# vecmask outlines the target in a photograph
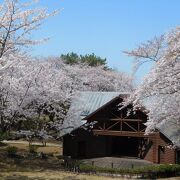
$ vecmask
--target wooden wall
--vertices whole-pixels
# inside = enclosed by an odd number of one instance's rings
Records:
[[[176,151],[174,149],[168,148],[169,143],[170,143],[168,139],[163,135],[160,133],[156,133],[152,139],[151,137],[152,143],[152,145],[145,157],[144,159],[150,161],[154,163],[167,164],[175,164],[176,162]]]
[[[112,139],[115,137],[107,136],[94,136],[93,134],[82,129],[77,129],[73,136],[68,135],[64,136],[63,145],[63,155],[67,156],[71,156],[73,158],[89,158],[109,156],[113,156],[112,151]],[[152,144],[146,153],[145,157],[143,159],[147,160],[154,163],[167,164],[175,164],[176,162],[176,151],[167,147],[170,142],[167,139],[167,138],[160,133],[156,133],[152,139],[151,137]],[[129,148],[128,145],[127,148]],[[122,137],[117,137],[120,138]]]

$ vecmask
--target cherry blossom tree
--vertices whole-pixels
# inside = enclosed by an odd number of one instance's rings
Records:
[[[57,11],[55,11],[49,14],[46,8],[35,8],[34,6],[37,1],[26,2],[24,3],[18,0],[5,0],[0,6],[0,79],[1,83],[0,90],[0,109],[1,113],[0,118],[0,133],[5,132],[15,125],[17,120],[19,120],[19,117],[27,117],[31,116],[32,119],[36,115],[38,106],[45,104],[47,100],[43,96],[43,92],[49,91],[42,86],[46,84],[44,84],[41,86],[37,84],[37,79],[42,82],[44,81],[40,78],[42,73],[47,70],[44,65],[31,61],[26,54],[25,48],[27,48],[33,45],[43,42],[48,39],[37,40],[33,39],[31,35],[33,31],[38,29],[41,25],[43,21],[50,16],[56,15]],[[35,99],[38,95],[38,94],[42,93],[41,98]],[[45,108],[49,108],[47,104]],[[41,89],[40,91],[40,87],[45,89]],[[48,82],[46,85],[48,86]]]
[[[41,126],[40,130],[44,129],[49,123],[40,123],[40,119],[44,117],[48,116],[50,122],[55,120],[59,122],[63,120],[63,113],[65,116],[64,107],[66,105],[66,101],[70,98],[68,93],[67,95],[68,87],[68,77],[64,74],[63,70],[55,68],[52,63],[46,62],[30,61],[27,59],[23,59],[23,60],[9,67],[2,73],[1,78],[1,89],[0,93],[1,103],[0,105],[1,109],[1,116],[0,127],[1,131],[6,131],[12,129],[17,129],[17,124],[21,121],[31,121],[33,124],[33,120],[37,119],[36,126]]]
[[[149,119],[146,124],[147,126],[146,133],[150,133],[155,131],[156,129],[166,125],[166,128],[170,128],[169,125],[173,126],[176,131],[172,138],[175,145],[180,146],[180,87],[180,27],[177,27],[165,36],[165,38],[167,45],[163,51],[163,52],[154,66],[150,72],[145,78],[143,84],[139,86],[135,92],[131,100],[132,100],[136,108],[140,108],[140,105],[145,105],[148,111]]]
[[[35,8],[31,6],[38,1],[34,1],[22,3],[20,0],[4,0],[4,1],[0,6],[0,58],[5,55],[8,57],[9,55],[25,48],[25,47],[29,47],[30,45],[34,45],[38,43],[42,42],[42,40],[34,40],[31,35],[33,31],[38,29],[41,25],[44,19],[45,19],[50,16],[54,15],[58,12],[55,11],[49,14],[46,8]]]
[[[64,64],[63,67],[69,77],[71,78],[72,82],[71,89],[72,87],[72,92],[83,91],[111,91],[128,92],[132,92],[133,90],[133,78],[129,75],[128,74],[112,70],[106,70],[103,66],[91,67],[87,64],[81,63],[80,64],[70,65]]]
[[[1,88],[0,92],[1,102],[1,120],[0,125],[1,131],[15,130],[14,131],[19,130],[23,135],[26,131],[29,139],[29,130],[32,138],[34,136],[43,137],[48,137],[56,135],[56,132],[74,125],[70,122],[67,122],[68,126],[62,127],[63,122],[70,105],[72,97],[75,97],[77,92],[82,91],[128,91],[128,92],[133,90],[132,82],[132,78],[124,73],[108,70],[104,70],[104,67],[90,67],[84,64],[68,65],[61,60],[57,59],[52,59],[37,61],[39,60],[30,60],[25,56],[23,60],[19,61],[2,71],[1,80]]]

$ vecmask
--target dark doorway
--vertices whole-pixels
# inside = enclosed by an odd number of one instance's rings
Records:
[[[158,149],[158,162],[159,164],[163,162],[162,161],[164,158],[165,147],[164,146],[160,146],[159,144]]]
[[[81,141],[79,142],[78,143],[78,157],[83,158],[86,156],[86,145],[85,141]]]
[[[138,138],[132,137],[112,137],[112,155],[115,156],[119,156],[124,157],[122,156],[134,157],[138,157],[138,149],[139,143]]]
[[[179,164],[180,164],[180,150],[176,152],[176,163]]]

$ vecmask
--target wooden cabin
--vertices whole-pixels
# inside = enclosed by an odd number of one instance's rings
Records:
[[[142,159],[155,163],[170,164],[180,163],[180,151],[177,149],[172,149],[167,146],[172,145],[172,138],[173,133],[177,133],[176,128],[171,125],[167,125],[162,127],[158,127],[155,133],[147,135],[144,134],[146,128],[144,124],[147,120],[147,116],[142,110],[138,110],[134,112],[132,109],[132,105],[130,104],[125,107],[121,109],[120,108],[124,98],[127,98],[128,94],[122,94],[115,92],[85,92],[78,96],[82,100],[80,101],[76,100],[74,104],[75,107],[80,107],[81,104],[82,107],[75,119],[76,123],[76,127],[72,130],[63,136],[63,155],[78,159],[81,158],[110,157],[126,157]],[[77,124],[79,121],[79,127]]]

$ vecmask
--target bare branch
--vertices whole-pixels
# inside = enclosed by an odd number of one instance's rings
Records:
[[[145,43],[143,43],[134,50],[130,51],[122,51],[129,56],[134,58],[134,69],[136,72],[138,68],[143,64],[147,62],[158,62],[160,58],[161,58],[166,47],[166,43],[167,43],[164,35],[159,36],[161,37],[155,37],[151,40],[150,40]]]

